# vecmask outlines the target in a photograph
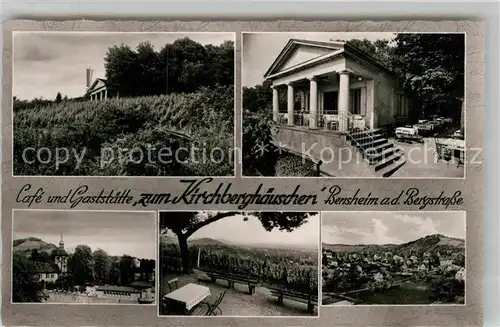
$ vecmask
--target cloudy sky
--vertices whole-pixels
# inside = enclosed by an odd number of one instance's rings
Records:
[[[94,78],[105,78],[104,59],[108,47],[116,45],[125,44],[135,49],[140,42],[149,41],[158,52],[167,43],[173,43],[176,39],[187,37],[204,45],[209,44],[218,45],[227,40],[234,40],[234,33],[99,33],[95,32],[87,33],[58,33],[54,32],[26,33],[19,32],[14,34],[13,77],[13,94],[19,98],[28,100],[37,97],[43,97],[47,99],[54,99],[58,91],[64,96],[73,97],[81,96],[85,93],[86,83],[86,69],[90,67],[94,69]]]
[[[311,247],[319,247],[319,214],[309,218],[307,222],[300,227],[291,232],[275,230],[268,232],[263,228],[259,220],[254,217],[249,217],[249,221],[244,221],[242,216],[229,217],[210,224],[202,228],[192,235],[191,239],[204,238],[205,237],[228,242],[242,244],[260,244],[265,243],[271,245],[285,245]]]
[[[422,237],[434,234],[440,234],[451,237],[465,239],[465,212],[443,212],[434,213],[430,212],[412,212],[402,213],[394,212],[323,212],[322,216],[321,241],[325,243],[334,244],[399,244],[415,240]]]
[[[36,237],[58,246],[62,232],[66,250],[73,252],[77,245],[89,245],[93,251],[99,248],[104,250],[111,255],[121,255],[126,254],[140,258],[155,259],[156,230],[154,213],[144,212],[109,212],[55,211],[14,211],[13,240],[29,237]]]
[[[392,39],[395,34],[383,32],[353,32],[321,33],[301,32],[287,33],[244,33],[242,37],[243,41],[242,80],[242,85],[250,87],[263,82],[263,76],[286,44],[292,38],[327,42],[333,40],[367,39],[373,41],[380,39]]]

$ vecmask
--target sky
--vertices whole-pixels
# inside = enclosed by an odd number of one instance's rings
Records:
[[[400,244],[415,240],[433,234],[441,234],[450,237],[465,239],[465,212],[442,212],[413,212],[409,213],[391,212],[323,212],[322,217],[321,240],[324,243],[335,244],[348,244],[352,245],[361,244]]]
[[[14,211],[13,240],[29,237],[37,237],[48,243],[58,246],[62,232],[66,250],[73,253],[77,245],[88,245],[94,251],[100,248],[110,255],[120,256],[125,254],[144,259],[155,259],[156,230],[154,213],[146,212],[120,212],[44,211]]]
[[[307,222],[300,227],[291,232],[281,231],[275,229],[269,232],[265,231],[260,222],[256,217],[249,216],[249,221],[244,221],[242,216],[238,215],[233,217],[228,217],[210,224],[202,228],[192,235],[190,239],[208,238],[235,243],[247,245],[258,244],[265,244],[278,246],[289,245],[296,247],[301,246],[310,248],[319,246],[319,214],[309,217]]]
[[[218,45],[227,40],[234,40],[234,33],[109,33],[87,32],[83,33],[37,32],[18,32],[14,34],[13,45],[13,95],[24,100],[29,100],[39,96],[48,99],[54,99],[58,92],[69,97],[80,97],[86,92],[86,69],[90,67],[94,70],[93,78],[105,78],[104,59],[108,47],[124,43],[135,49],[140,42],[149,41],[158,52],[167,43],[172,43],[177,39],[187,37],[204,45],[209,44]]]
[[[242,85],[250,87],[263,83],[263,76],[268,69],[291,38],[326,42],[334,40],[366,39],[373,41],[380,39],[393,39],[395,33],[379,32],[340,32],[332,33],[328,32],[324,33],[312,32],[288,32],[284,33],[244,33],[242,37],[243,48],[242,49],[243,56],[242,63]]]

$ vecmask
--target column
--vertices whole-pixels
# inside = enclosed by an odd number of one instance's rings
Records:
[[[343,71],[338,74],[340,75],[339,82],[339,97],[338,104],[339,126],[339,132],[348,132],[348,124],[349,92],[349,72]]]
[[[309,127],[312,129],[316,129],[318,125],[318,86],[317,79],[313,77],[313,78],[310,79],[310,94],[309,101],[310,99],[309,106],[309,120],[310,118]]]
[[[273,105],[273,119],[275,122],[279,122],[279,95],[277,87],[273,87],[273,99],[272,97]]]
[[[306,109],[305,102],[305,92],[302,90],[299,91],[300,99],[300,109],[301,111]]]
[[[104,92],[104,98],[107,99],[107,89],[105,89]]]
[[[287,105],[288,121],[288,125],[294,125],[294,89],[292,85],[290,84],[288,84],[287,97]]]

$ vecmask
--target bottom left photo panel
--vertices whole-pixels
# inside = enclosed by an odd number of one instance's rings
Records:
[[[12,248],[12,303],[95,304],[155,305],[156,274],[156,212],[47,210],[13,210]]]

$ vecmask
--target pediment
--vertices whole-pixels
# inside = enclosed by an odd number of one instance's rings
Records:
[[[266,73],[266,77],[273,74],[289,69],[301,64],[312,61],[321,57],[343,49],[343,43],[335,42],[324,42],[301,40],[295,40],[290,40]]]
[[[90,91],[98,89],[106,86],[105,81],[101,79],[96,79],[89,88],[88,90],[90,93]]]

